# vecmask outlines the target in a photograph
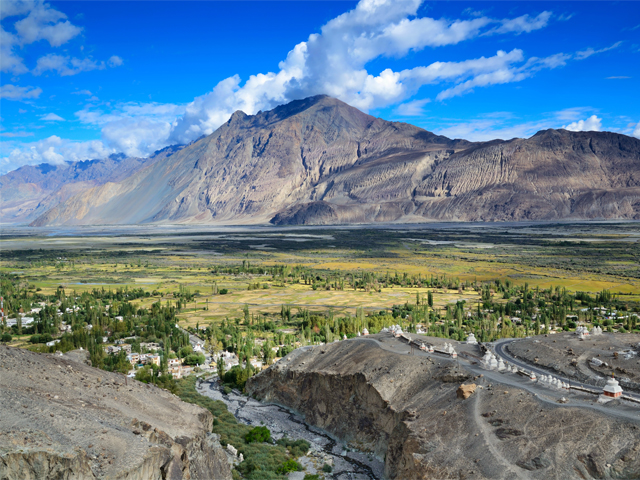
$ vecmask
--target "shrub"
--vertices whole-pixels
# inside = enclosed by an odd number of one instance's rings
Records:
[[[224,295],[228,293],[228,289],[224,288],[222,289],[220,289],[219,292],[220,295]]]
[[[269,442],[271,439],[271,434],[268,428],[263,426],[259,426],[254,428],[247,433],[244,440],[248,443],[258,443]]]
[[[302,465],[300,464],[296,461],[292,459],[290,459],[286,461],[278,468],[277,473],[283,474],[287,474],[291,472],[298,471],[302,471],[303,469]]]
[[[297,458],[303,456],[307,454],[310,448],[310,444],[306,440],[300,439],[295,441],[290,439],[285,436],[277,441],[277,444],[286,447],[289,451],[293,457]]]
[[[331,473],[333,469],[330,464],[325,463],[322,468],[323,472],[327,473]]]
[[[303,480],[320,480],[320,476],[316,474],[306,474]]]
[[[0,341],[4,343],[7,343],[12,341],[12,337],[10,334],[6,333],[0,337]]]
[[[224,383],[234,386],[240,390],[244,389],[246,382],[252,372],[248,369],[244,369],[239,365],[234,365],[229,371],[225,373],[224,378]]]

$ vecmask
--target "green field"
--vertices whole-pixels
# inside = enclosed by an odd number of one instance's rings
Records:
[[[479,284],[497,279],[540,289],[563,287],[569,291],[594,293],[607,289],[632,303],[640,301],[640,251],[637,224],[574,224],[570,225],[514,226],[503,227],[492,225],[477,227],[450,225],[443,228],[317,228],[278,230],[274,228],[242,229],[232,232],[176,228],[169,232],[153,233],[131,230],[119,235],[106,230],[86,236],[82,230],[54,236],[38,236],[38,230],[28,229],[29,235],[5,235],[0,241],[0,273],[12,275],[44,294],[53,294],[60,285],[67,291],[83,292],[95,289],[142,288],[152,295],[135,301],[146,307],[157,301],[170,302],[181,288],[194,294],[178,315],[182,325],[195,326],[242,316],[245,304],[255,317],[279,314],[282,305],[321,312],[331,310],[339,315],[355,314],[356,308],[363,307],[366,312],[375,312],[406,303],[415,303],[417,294],[433,293],[434,309],[438,310],[464,299],[469,309],[480,302]],[[244,261],[254,268],[267,268],[279,265],[303,270],[314,277],[315,288],[310,282],[257,273],[225,273],[215,270],[241,266]],[[366,274],[407,276],[403,284],[352,287],[352,280]],[[345,288],[327,288],[326,284],[339,277],[347,282]],[[442,280],[439,288],[428,287],[424,282],[435,277]],[[446,288],[453,282],[477,288]],[[225,295],[214,293],[223,289],[229,290]],[[251,284],[259,288],[248,290]]]

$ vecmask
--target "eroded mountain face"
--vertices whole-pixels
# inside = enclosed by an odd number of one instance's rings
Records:
[[[544,479],[635,478],[640,474],[640,428],[638,423],[589,409],[565,406],[541,400],[528,391],[512,386],[496,384],[481,377],[475,377],[451,360],[396,353],[381,349],[375,342],[385,336],[373,335],[374,341],[362,339],[345,341],[294,352],[246,382],[248,394],[258,399],[283,405],[301,413],[307,422],[326,430],[357,449],[371,453],[385,461],[385,478],[408,480],[443,478],[505,479],[520,478]],[[460,389],[461,384],[467,385],[469,390]]]
[[[73,192],[38,217],[32,225],[175,223],[251,224],[271,222],[278,225],[395,222],[420,222],[432,220],[467,221],[501,221],[611,218],[640,219],[640,140],[606,132],[543,131],[531,138],[475,143],[438,136],[414,126],[377,119],[328,96],[315,96],[250,116],[238,111],[214,133],[119,180]]]

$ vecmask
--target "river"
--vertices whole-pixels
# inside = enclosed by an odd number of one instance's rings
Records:
[[[312,445],[309,454],[298,461],[305,467],[305,472],[296,472],[289,475],[290,480],[302,480],[305,473],[312,474],[318,473],[326,479],[341,480],[379,480],[383,479],[384,463],[371,455],[351,450],[338,440],[323,430],[305,423],[302,417],[282,406],[263,403],[233,391],[227,395],[222,392],[217,381],[214,379],[201,382],[197,385],[198,392],[215,400],[222,400],[240,423],[255,426],[265,425],[271,431],[272,437],[277,440],[285,435],[292,439],[305,439]],[[322,473],[322,466],[326,463],[334,467],[331,473]]]

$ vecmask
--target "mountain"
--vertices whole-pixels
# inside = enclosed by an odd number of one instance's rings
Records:
[[[220,129],[172,154],[152,161],[126,176],[79,190],[43,212],[31,224],[35,226],[56,225],[166,223],[245,224],[272,222],[277,225],[393,222],[456,221],[495,221],[640,218],[640,140],[610,132],[571,132],[564,130],[545,130],[530,138],[474,143],[442,137],[406,123],[389,122],[366,114],[332,97],[317,96],[297,101],[251,116],[237,110]]]
[[[10,223],[29,222],[43,214],[60,203],[89,188],[109,182],[116,182],[124,179],[141,168],[178,151],[182,146],[172,146],[158,151],[149,158],[128,158],[121,154],[115,154],[103,159],[69,162],[57,165],[43,164],[32,166],[25,166],[0,177],[0,223]]]

